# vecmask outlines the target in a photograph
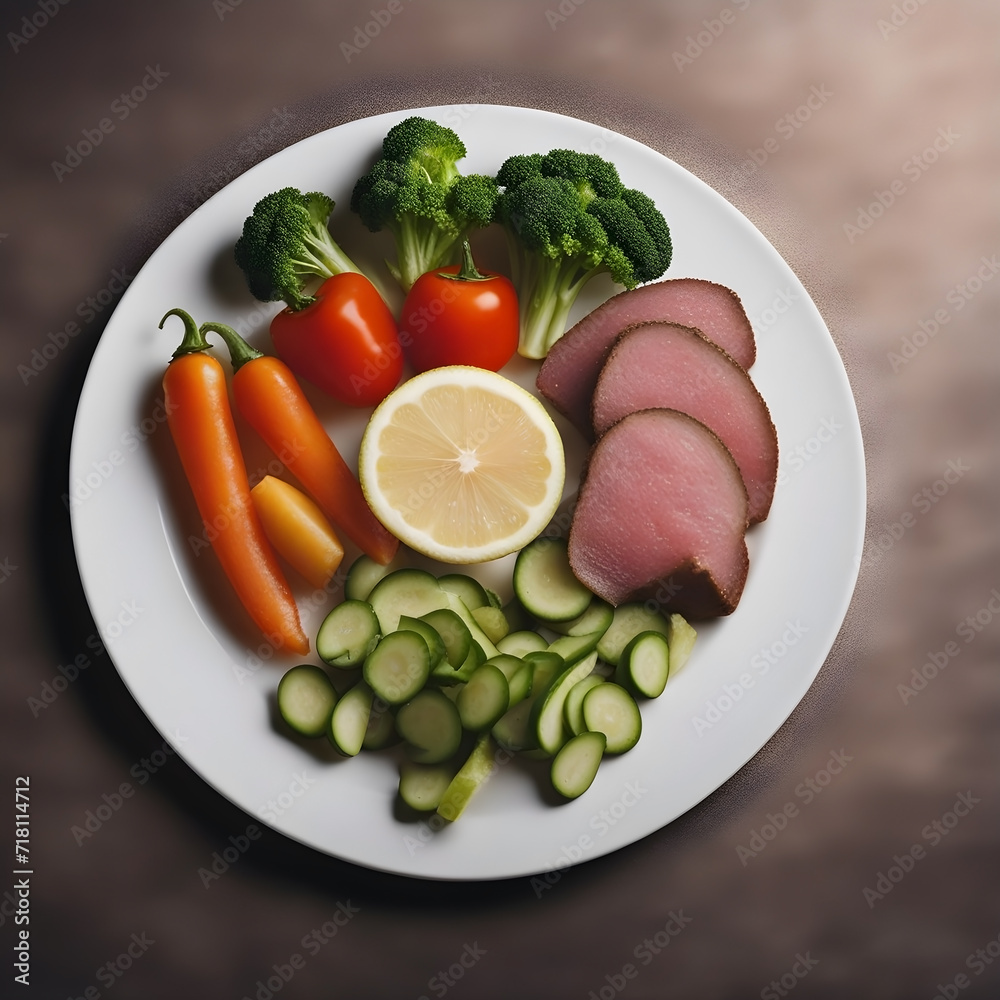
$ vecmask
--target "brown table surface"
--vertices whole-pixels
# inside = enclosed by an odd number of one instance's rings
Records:
[[[30,0],[3,4],[0,284],[2,288],[0,608],[3,616],[2,776],[8,802],[0,842],[13,871],[15,776],[31,776],[30,987],[14,990],[16,875],[0,875],[3,994],[47,997],[473,997],[777,997],[995,997],[1000,983],[997,622],[998,430],[998,184],[998,4],[971,2],[794,3],[789,0],[655,2],[366,0],[362,2],[198,0],[156,5]],[[751,763],[691,813],[628,849],[570,870],[540,898],[528,878],[495,884],[439,884],[379,875],[324,857],[269,831],[207,890],[197,875],[251,820],[172,757],[94,835],[78,844],[72,833],[162,742],[102,654],[44,710],[31,705],[96,634],[78,581],[65,506],[69,437],[82,378],[112,306],[99,302],[115,271],[133,272],[191,208],[259,158],[324,127],[390,108],[479,101],[530,105],[577,115],[626,133],[672,156],[727,194],[781,250],[816,299],[845,358],[861,414],[869,476],[868,550],[854,600],[837,644],[801,707]],[[69,173],[53,168],[126,90],[157,83]],[[23,372],[91,298],[99,308],[35,375]],[[790,802],[798,813],[754,859],[736,851]],[[915,697],[899,688],[949,643],[959,652]],[[674,912],[692,919],[661,954],[637,953]],[[801,786],[821,773],[834,751],[852,759],[810,803]],[[323,945],[303,940],[349,906],[358,913]],[[879,195],[888,206],[870,226],[848,229]],[[864,894],[881,876],[901,877],[880,900]],[[732,182],[755,153],[766,161],[744,184]],[[950,812],[961,795],[975,804],[961,819]],[[915,844],[926,848],[918,860],[893,869]]]

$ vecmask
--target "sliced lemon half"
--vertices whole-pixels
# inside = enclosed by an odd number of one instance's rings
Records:
[[[465,366],[449,366],[420,373],[397,388],[375,409],[362,439],[359,462],[359,479],[371,508],[387,529],[416,551],[446,563],[474,563],[492,560],[521,548],[545,529],[560,502],[565,476],[565,460],[560,434],[538,398],[508,379],[491,371]]]

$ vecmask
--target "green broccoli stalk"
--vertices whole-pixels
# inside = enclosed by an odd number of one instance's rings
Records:
[[[549,153],[511,156],[501,167],[496,179],[501,189],[495,215],[506,231],[514,280],[519,290],[521,317],[520,355],[542,359],[565,331],[569,313],[583,286],[596,274],[605,272],[628,289],[661,276],[669,265],[672,251],[669,230],[665,219],[644,193],[624,187],[614,165],[597,155],[557,149]]]
[[[283,300],[295,312],[315,301],[305,290],[315,278],[325,279],[347,271],[363,273],[333,240],[326,223],[334,208],[334,201],[320,192],[304,194],[294,187],[287,187],[261,198],[245,221],[242,234],[236,243],[234,253],[237,264],[243,271],[252,294],[262,301]]]
[[[406,292],[422,274],[448,262],[471,231],[492,223],[497,196],[496,181],[483,175],[460,175],[456,163],[466,155],[466,147],[454,131],[425,118],[411,117],[392,127],[384,139],[380,158],[355,184],[350,205],[371,232],[387,229],[395,236],[397,261],[385,261],[390,271]]]

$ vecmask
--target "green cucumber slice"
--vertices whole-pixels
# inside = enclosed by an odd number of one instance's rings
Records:
[[[465,574],[453,573],[444,575],[438,578],[439,585],[445,590],[459,597],[470,611],[477,608],[489,606],[490,602],[488,592],[477,580]]]
[[[567,543],[564,539],[539,537],[521,550],[517,557],[513,573],[513,586],[516,597],[530,614],[547,622],[567,621],[579,617],[587,610],[593,595],[573,574],[569,564]]]
[[[668,622],[658,611],[648,609],[643,603],[631,602],[619,605],[614,611],[612,622],[602,637],[597,647],[600,658],[613,666],[617,666],[622,652],[627,644],[639,633],[645,631],[656,631],[668,636]]]
[[[412,808],[418,811],[432,811],[437,808],[454,775],[454,768],[443,764],[421,764],[414,762],[404,762],[400,767],[399,793],[402,800]]]
[[[497,667],[504,675],[508,682],[509,694],[509,708],[528,697],[530,693],[534,669],[532,665],[515,656],[507,654],[501,654],[486,662]]]
[[[671,658],[667,637],[657,631],[643,631],[632,639],[622,652],[615,674],[615,681],[629,690],[649,698],[656,698],[664,691],[670,672]]]
[[[604,633],[610,627],[614,616],[614,608],[601,598],[594,596],[591,600],[587,610],[577,618],[564,622],[551,622],[551,628],[555,631],[565,635],[582,635],[594,632]]]
[[[471,615],[493,643],[496,643],[509,633],[510,627],[502,610],[491,606],[471,609]]]
[[[472,732],[479,732],[490,729],[508,711],[510,700],[510,690],[505,674],[493,662],[486,662],[477,668],[459,693],[456,703],[463,727]]]
[[[669,618],[669,626],[668,641],[670,650],[671,672],[677,672],[686,664],[695,644],[697,632],[680,614],[672,613]]]
[[[567,741],[553,759],[550,774],[553,787],[562,795],[568,799],[576,798],[590,787],[595,777],[606,747],[606,736],[601,732],[584,732]]]
[[[336,606],[327,614],[317,634],[316,645],[319,656],[330,665],[348,669],[361,664],[377,643],[380,635],[379,621],[369,604],[358,600],[347,600]]]
[[[415,618],[420,618],[431,611],[449,606],[447,592],[440,587],[436,578],[426,571],[410,568],[403,568],[390,573],[376,584],[369,595],[368,600],[377,617],[383,635],[396,631],[400,615],[406,615]]]
[[[616,754],[625,752],[635,745],[641,733],[641,716],[636,702],[624,688],[614,683],[606,682],[592,688],[584,697],[582,705],[584,721],[588,731],[603,733],[607,738],[606,752]]]
[[[420,692],[397,711],[395,724],[397,731],[409,745],[408,749],[412,759],[419,763],[429,764],[442,762],[454,755],[459,748],[462,736],[462,723],[456,706],[448,696],[437,690],[427,689]]]
[[[445,591],[446,605],[457,614],[468,627],[473,640],[478,643],[487,658],[495,656],[499,651],[493,642],[482,629],[460,597],[454,594]]]
[[[532,711],[535,699],[528,697],[510,708],[494,726],[491,732],[496,742],[509,751],[518,752],[530,750],[537,748],[537,743],[531,723]]]
[[[372,590],[377,583],[390,573],[399,568],[400,560],[399,555],[386,565],[378,563],[363,553],[352,564],[345,579],[344,594],[346,600],[367,601]]]
[[[564,709],[564,717],[571,733],[575,736],[587,731],[583,716],[582,705],[584,696],[594,687],[604,682],[605,678],[598,674],[592,674],[580,681],[571,689],[566,698]]]
[[[580,681],[592,673],[597,660],[597,653],[593,651],[583,659],[566,667],[552,683],[544,695],[537,700],[533,718],[536,738],[539,748],[548,754],[555,754],[567,741],[571,734],[564,715],[564,706],[570,690]]]
[[[533,625],[533,621],[531,617],[515,597],[503,607],[504,614],[509,624],[511,631],[530,630]]]
[[[470,755],[448,786],[437,809],[437,814],[446,820],[453,821],[459,818],[474,793],[492,774],[496,769],[495,754],[495,746],[489,734],[485,732],[478,740]]]
[[[401,615],[399,620],[398,631],[408,630],[418,633],[424,640],[427,645],[430,658],[431,671],[442,662],[446,662],[447,651],[442,638],[435,628],[423,619],[418,619],[405,615]]]
[[[340,752],[348,756],[356,756],[361,749],[367,729],[371,711],[373,696],[371,690],[363,681],[347,692],[338,702],[333,711],[327,732],[332,743]]]
[[[529,652],[547,650],[549,643],[537,632],[525,630],[521,630],[509,633],[495,644],[501,653],[508,654],[518,657],[522,657]]]
[[[327,674],[319,667],[309,664],[303,664],[291,668],[282,676],[277,688],[277,707],[282,718],[295,732],[308,737],[319,737],[326,730],[337,701],[336,692]]]
[[[547,647],[548,651],[560,655],[567,665],[577,662],[596,650],[598,643],[604,633],[599,631],[593,633],[578,635],[565,635],[555,640]]]
[[[430,674],[430,654],[426,643],[421,635],[414,631],[403,630],[392,632],[384,637],[363,663],[363,678],[375,694],[390,705],[398,705],[407,701],[423,688]]]
[[[471,633],[461,618],[451,608],[435,609],[421,618],[437,632],[444,644],[448,664],[457,669],[461,667],[468,657],[472,642]]]
[[[374,701],[366,730],[362,743],[363,750],[379,750],[391,746],[401,740],[396,730],[394,717],[388,706],[381,703],[375,704]]]
[[[542,695],[565,668],[566,665],[561,656],[550,651],[545,650],[526,654],[522,659],[533,666],[533,681],[530,694],[532,698]]]
[[[445,686],[458,684],[466,682],[476,668],[485,662],[486,656],[477,642],[470,641],[469,653],[461,666],[457,669],[446,662],[439,664],[432,673],[431,679],[437,686]]]

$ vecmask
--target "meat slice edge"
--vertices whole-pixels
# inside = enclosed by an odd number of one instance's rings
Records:
[[[738,464],[749,498],[749,524],[765,520],[773,498],[778,468],[778,445],[776,432],[768,407],[746,372],[722,350],[692,329],[675,324],[647,323],[629,329],[618,336],[599,375],[592,402],[592,423],[597,437],[630,412],[656,407],[680,410],[702,422],[720,438]]]
[[[729,614],[736,608],[745,584],[749,564],[744,535],[747,523],[747,494],[735,461],[715,434],[694,418],[669,408],[634,412],[617,423],[594,445],[589,456],[569,534],[569,559],[575,575],[596,594],[615,605],[631,600],[655,599],[665,612],[676,611],[690,618],[706,618]]]

